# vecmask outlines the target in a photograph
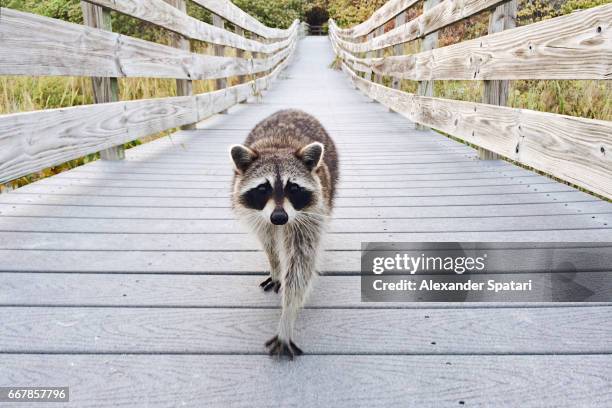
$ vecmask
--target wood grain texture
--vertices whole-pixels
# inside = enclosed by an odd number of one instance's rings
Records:
[[[259,285],[264,279],[264,275],[247,275],[120,274],[36,273],[15,273],[7,272],[0,274],[0,283],[3,289],[0,295],[0,306],[40,307],[59,306],[102,307],[187,307],[276,309],[281,307],[281,296],[273,296],[259,289]],[[483,308],[556,307],[583,307],[585,303],[567,303],[559,304],[514,302],[510,305],[502,302],[459,302],[454,304],[446,302],[361,302],[361,276],[320,276],[316,282],[304,308],[407,309],[443,309]],[[607,277],[609,272],[589,272],[576,275],[574,281],[591,290],[596,298],[610,299],[607,295],[612,289],[612,282]],[[531,295],[540,300],[549,299],[553,289],[550,285],[535,285]],[[612,303],[589,302],[589,306],[612,306]],[[491,274],[490,279],[507,279],[508,276]]]
[[[491,34],[516,27],[516,21],[518,6],[517,0],[513,0],[499,6],[493,11],[489,17],[488,33]],[[506,106],[508,97],[510,83],[506,80],[494,80],[490,81],[484,81],[484,85],[482,102],[486,104],[490,104],[502,106]],[[496,154],[483,148],[479,148],[479,158],[485,160],[496,160],[501,157]]]
[[[176,81],[176,96],[193,96],[193,84],[192,80],[178,79]],[[171,33],[171,46],[190,52],[191,48],[189,38],[176,33]],[[167,3],[184,13],[186,13],[186,0],[163,0]],[[180,129],[187,130],[195,129],[195,124],[182,125]],[[238,57],[242,57],[242,55],[237,55]]]
[[[405,24],[407,16],[406,12],[403,12],[395,17],[395,29]],[[403,44],[398,44],[393,47],[393,56],[399,56],[404,54],[404,48]],[[401,83],[400,78],[393,77],[391,87],[395,89],[400,89]]]
[[[212,14],[212,21],[214,26],[224,30],[225,28],[224,20],[219,16],[215,14]],[[214,53],[216,56],[225,57],[225,47],[221,45],[214,45]],[[227,87],[227,78],[217,78],[216,81],[216,87],[215,89],[219,90]],[[227,110],[223,110],[218,113],[224,114],[227,113]]]
[[[607,121],[587,119],[556,114],[420,96],[402,92],[367,81],[355,74],[347,65],[343,63],[343,68],[360,89],[370,97],[377,100],[412,120],[443,131],[479,146],[572,183],[609,198],[612,197],[612,158],[604,153],[612,146],[612,123]]]
[[[406,407],[406,402],[421,407],[459,406],[461,401],[467,406],[531,407],[538,408],[543,406],[570,407],[608,406],[612,404],[608,381],[612,374],[612,359],[611,355],[477,356],[331,356],[325,355],[305,356],[290,364],[280,364],[267,356],[241,355],[232,356],[202,355],[1,355],[0,360],[0,385],[57,382],[71,387],[71,404],[81,407],[98,407],[136,406],[173,407],[179,405],[219,408],[234,407],[308,407],[313,406],[346,407]],[[270,389],[270,383],[278,386]]]
[[[440,29],[478,13],[491,8],[508,0],[445,0],[427,10],[424,9],[422,14],[412,20],[396,25],[395,28],[365,43],[353,42],[347,37],[348,41],[343,43],[350,52],[362,52],[367,49],[381,49],[421,38]]]
[[[255,40],[249,39],[211,25],[189,16],[177,9],[168,5],[162,0],[87,0],[90,2],[151,23],[175,32],[189,38],[214,44],[227,46],[252,52],[273,53],[287,46],[289,42],[289,37],[298,27],[297,20],[286,30],[281,30],[283,39],[273,43],[265,44]]]
[[[0,75],[13,75],[50,76],[56,75],[112,77],[149,77],[187,79],[192,80],[222,78],[230,76],[257,73],[269,70],[288,54],[290,46],[268,58],[262,59],[249,59],[218,56],[206,56],[113,33],[8,9],[2,9],[2,22],[0,30],[3,40],[0,50]],[[292,32],[289,45],[295,41],[298,32]]]
[[[609,353],[612,349],[612,329],[609,324],[612,314],[612,306],[582,308],[572,307],[497,309],[446,309],[442,310],[394,309],[362,309],[302,310],[296,325],[296,342],[306,353],[325,354],[440,354],[597,353]],[[0,342],[0,352],[5,353],[31,352],[129,353],[174,353],[178,352],[226,354],[265,354],[263,343],[275,329],[281,310],[241,309],[93,308],[77,307],[29,308],[28,307],[0,308],[0,316],[4,329]],[[393,321],[393,330],[388,329]]]
[[[374,12],[371,17],[362,23],[350,28],[338,30],[340,35],[349,36],[355,38],[366,35],[373,31],[405,10],[415,4],[419,0],[390,0]]]
[[[244,29],[267,39],[283,39],[288,37],[288,32],[285,30],[268,27],[261,23],[257,19],[245,12],[228,0],[192,0],[197,4],[205,8],[211,12]]]
[[[184,208],[180,211],[170,213],[166,207],[148,208],[86,205],[80,206],[64,206],[56,204],[39,205],[35,203],[29,204],[21,197],[11,197],[9,202],[0,204],[0,214],[4,217],[46,217],[69,218],[138,219],[188,219],[194,221],[209,219],[215,219],[234,220],[234,215],[230,208]],[[333,216],[337,219],[400,219],[427,218],[435,217],[442,218],[451,218],[464,216],[471,217],[510,217],[548,215],[552,214],[565,215],[576,214],[577,210],[561,203],[541,203],[537,204],[525,204],[507,207],[499,205],[448,206],[440,207],[416,207],[410,208],[409,213],[405,207],[382,207],[373,212],[367,207],[339,207]],[[612,204],[600,201],[581,202],[581,211],[592,216],[610,216],[612,212]],[[0,233],[0,249],[19,248],[10,244],[11,233]],[[58,239],[56,248],[71,248],[72,241],[64,243]],[[19,239],[20,245],[26,244],[23,240]],[[34,249],[37,247],[28,245],[28,248]],[[121,249],[112,245],[111,248]],[[74,248],[81,248],[76,244]],[[33,239],[32,245],[37,241]]]
[[[196,407],[415,406],[609,406],[612,400],[608,387],[611,379],[610,304],[580,305],[415,303],[372,305],[360,302],[359,275],[348,268],[359,268],[361,241],[611,242],[611,204],[504,162],[476,161],[473,150],[433,131],[415,131],[414,124],[355,91],[343,73],[327,68],[334,57],[327,38],[309,37],[300,42],[300,51],[283,60],[271,76],[254,83],[257,90],[267,86],[294,57],[296,61],[259,103],[236,106],[199,124],[200,130],[185,131],[127,150],[125,162],[94,162],[0,197],[0,256],[4,261],[0,275],[0,350],[19,354],[0,354],[0,385],[70,385],[72,405],[83,407],[161,407],[192,406]],[[306,110],[319,118],[337,143],[342,168],[332,232],[323,239],[325,271],[340,270],[320,277],[298,321],[297,343],[309,353],[290,364],[269,359],[262,344],[277,328],[279,296],[263,293],[256,285],[266,274],[266,261],[254,236],[238,231],[227,196],[233,175],[230,164],[222,161],[230,144],[240,142],[258,121],[279,109],[289,106]],[[254,88],[236,87],[196,97],[196,117],[247,97]],[[61,116],[44,128],[30,128],[54,149],[58,127],[78,129],[79,121],[63,121]],[[27,131],[19,141],[26,153],[31,134]],[[515,256],[522,267],[533,263],[529,256]],[[593,292],[610,290],[601,284]],[[609,266],[609,260],[590,257]],[[370,227],[370,232],[349,232]]]
[[[249,82],[224,89],[194,96],[155,99],[73,107],[0,116],[0,178],[3,182],[79,157],[168,129],[194,123],[215,113],[226,109],[253,94],[267,88],[285,66],[287,57],[268,76]],[[291,45],[286,52],[291,53],[296,45]]]
[[[539,79],[609,79],[612,73],[612,5],[601,6],[467,41],[426,52],[403,56],[392,56],[380,59],[363,59],[352,57],[359,65],[354,68],[362,71],[370,67],[374,72],[395,77],[414,80],[444,79],[449,80]],[[334,40],[341,49],[346,44],[338,36],[333,36]]]
[[[11,260],[11,264],[0,266],[1,272],[60,272],[83,273],[150,273],[173,274],[241,274],[264,275],[269,268],[263,252],[231,249],[217,250],[203,244],[199,250],[191,251],[131,251],[119,250],[109,251],[101,250],[87,251],[65,250],[52,251],[44,250],[0,250],[0,254]],[[503,273],[522,274],[545,270],[557,264],[551,264],[550,259],[543,259],[541,251],[507,249],[502,251],[489,250],[490,259],[487,263],[486,274]],[[352,251],[327,251],[322,254],[320,272],[324,275],[359,275],[361,268],[360,250],[353,249]],[[610,254],[599,256],[603,251],[588,247],[575,250],[558,251],[559,255],[556,259],[570,259],[576,252],[584,256],[588,254],[597,259],[581,261],[579,272],[587,271],[610,272]],[[116,233],[169,234],[187,234],[196,235],[192,229],[188,231],[178,231],[172,228],[172,224],[181,224],[180,221],[162,223],[157,221],[162,226],[148,230],[142,227],[143,222],[128,222],[121,220],[127,226],[122,230],[118,227],[104,229],[100,228],[100,232]],[[200,235],[207,235],[210,241],[236,233],[231,231],[217,233],[204,230]],[[57,229],[56,239],[60,237],[62,232],[78,232],[75,227],[74,231]],[[456,231],[461,230],[455,225],[448,225],[446,231]],[[353,248],[358,248],[360,243],[352,237]],[[576,228],[577,221],[572,222],[567,228]],[[560,223],[570,217],[559,217]],[[394,252],[388,251],[389,256],[393,256]],[[97,224],[88,221],[89,226]],[[549,225],[548,231],[555,231]],[[384,229],[379,227],[373,233]],[[205,225],[213,223],[197,222]],[[165,226],[166,231],[158,231]],[[88,260],[85,265],[83,259]]]
[[[432,32],[423,37],[420,46],[421,48],[421,52],[427,52],[436,48],[437,48],[438,38],[438,32]],[[427,80],[425,81],[419,81],[417,93],[421,96],[430,97],[434,96],[434,80]],[[424,13],[436,6],[439,5],[442,0],[425,0],[423,4],[423,11]],[[417,129],[422,130],[428,129],[427,127],[421,124],[417,124]]]
[[[119,87],[117,78],[91,77],[93,89],[94,99],[95,103],[102,103],[115,102],[119,101]],[[81,8],[83,13],[84,23],[89,27],[112,31],[112,23],[110,10],[94,5],[85,2],[81,2]],[[124,145],[117,145],[100,151],[100,158],[103,160],[112,160],[110,161],[122,160],[125,158]]]

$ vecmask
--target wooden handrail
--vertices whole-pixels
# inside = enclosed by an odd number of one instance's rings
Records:
[[[411,80],[429,80],[433,79],[448,80],[535,79],[611,79],[612,72],[612,5],[604,5],[594,8],[485,36],[425,52],[409,55],[393,56],[382,58],[358,58],[347,50],[346,44],[352,44],[338,37],[334,31],[330,34],[333,40],[338,46],[338,52],[343,58],[352,63],[358,72],[373,73]]]
[[[365,21],[351,28],[345,29],[339,29],[338,32],[341,36],[349,36],[355,38],[365,36],[367,35],[392,19],[399,14],[419,1],[420,0],[390,0],[373,13],[371,17]]]
[[[202,55],[102,30],[95,29],[50,18],[3,8],[0,32],[3,42],[0,48],[0,75],[57,76],[138,77],[171,78],[196,80],[222,78],[231,76],[253,74],[269,70],[286,57],[290,48],[286,47],[264,59],[250,59]],[[298,34],[296,29],[288,39],[290,44]]]
[[[396,12],[376,12],[370,23],[342,31],[330,20],[329,29],[333,48],[342,61],[342,67],[356,86],[371,98],[380,102],[418,124],[435,128],[487,150],[546,173],[608,198],[612,198],[612,158],[608,152],[612,147],[612,122],[507,107],[484,103],[465,102],[412,94],[378,84],[369,79],[372,74],[419,81],[436,80],[587,79],[611,79],[612,73],[612,5],[604,5],[517,28],[513,28],[464,42],[411,55],[399,55],[381,58],[363,58],[355,53],[371,52],[434,33],[440,28],[487,8],[504,3],[492,0],[472,0],[462,3],[463,10],[455,0],[446,0],[428,10],[420,17],[363,43],[358,42],[362,34]]]
[[[91,153],[103,151],[151,134],[181,126],[190,125],[259,93],[271,83],[287,65],[293,54],[300,34],[300,24],[296,20],[288,30],[264,29],[260,22],[259,32],[279,40],[263,42],[246,38],[187,16],[183,9],[175,8],[161,0],[87,0],[105,13],[112,9],[164,27],[189,38],[204,40],[220,46],[230,46],[254,53],[253,58],[201,55],[185,49],[166,46],[103,30],[4,8],[0,9],[0,75],[57,76],[85,76],[114,80],[121,77],[140,77],[173,78],[180,80],[214,79],[242,76],[243,83],[203,94],[145,100],[105,103],[104,97],[99,104],[15,114],[0,115],[0,184]],[[256,28],[255,19],[242,16],[242,22],[252,29]],[[228,6],[230,18],[238,19],[240,13]],[[257,79],[247,80],[256,74],[264,75]],[[215,6],[226,1],[214,1]]]
[[[279,39],[287,38],[289,34],[287,30],[272,28],[266,26],[250,15],[245,12],[228,0],[192,0],[197,4],[207,9],[211,12],[240,27],[246,30],[254,33],[266,39],[278,40]]]
[[[612,160],[599,148],[612,146],[612,122],[520,109],[477,103],[422,96],[400,91],[377,84],[360,77],[343,62],[343,69],[359,89],[371,98],[376,100],[413,121],[435,128],[518,162],[550,174],[608,198],[612,198]]]
[[[156,25],[175,32],[188,38],[213,44],[227,46],[251,52],[272,53],[287,46],[290,37],[298,24],[296,20],[287,30],[282,30],[281,41],[265,44],[259,41],[247,38],[191,17],[161,0],[86,0],[86,1]]]
[[[490,9],[509,0],[469,0],[464,2],[450,1],[444,1],[428,10],[414,19],[404,23],[383,34],[377,36],[365,42],[353,42],[351,37],[347,37],[343,44],[344,48],[352,52],[364,52],[381,49],[421,38],[431,33],[483,11]]]
[[[267,88],[270,84],[286,66],[290,58],[285,58],[269,75],[249,82],[216,91],[190,96],[108,103],[13,114],[0,116],[0,183],[4,183],[28,174],[92,153],[158,132],[199,121],[228,108]],[[295,41],[290,48],[295,48]]]

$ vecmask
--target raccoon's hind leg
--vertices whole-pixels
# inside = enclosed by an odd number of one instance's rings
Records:
[[[277,294],[281,286],[280,278],[281,276],[281,265],[278,250],[278,240],[276,236],[277,233],[273,226],[267,226],[258,230],[257,234],[267,256],[270,266],[270,276],[259,284],[266,292],[273,289]]]
[[[303,354],[302,350],[292,341],[294,326],[298,313],[306,298],[313,280],[316,275],[316,261],[319,243],[319,231],[306,230],[298,226],[286,226],[285,243],[285,251],[283,255],[283,268],[282,283],[283,287],[282,298],[282,312],[279,324],[278,335],[266,342],[270,355],[281,356],[285,355],[292,359],[296,355]]]

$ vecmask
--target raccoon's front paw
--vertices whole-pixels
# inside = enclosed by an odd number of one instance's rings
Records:
[[[281,286],[281,285],[280,281],[273,280],[270,276],[269,278],[260,283],[260,287],[262,287],[264,291],[268,291],[272,289],[274,289],[275,293],[278,293]]]
[[[276,356],[279,358],[286,356],[291,360],[293,360],[294,356],[299,356],[303,354],[303,352],[291,339],[288,343],[282,340],[281,341],[277,335],[273,337],[264,344],[268,349],[270,356]]]

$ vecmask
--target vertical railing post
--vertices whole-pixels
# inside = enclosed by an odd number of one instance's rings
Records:
[[[382,82],[383,77],[379,74],[375,74],[374,77],[374,82],[381,84],[382,84],[383,80]],[[375,30],[376,36],[380,36],[380,35],[384,34],[384,25]],[[377,58],[383,57],[384,53],[384,49],[379,49],[381,50],[377,50],[375,54]]]
[[[374,31],[370,33],[365,38],[366,43],[368,41],[369,41],[373,38],[374,38],[375,33]],[[369,58],[373,58],[375,54],[373,51],[369,51],[366,53],[366,57]],[[375,80],[374,79],[374,73],[372,72],[367,79],[371,81]]]
[[[236,26],[235,29],[235,33],[240,36],[244,38],[244,29],[240,27]],[[240,49],[237,49],[237,55],[235,55],[239,58],[244,58],[245,51]],[[239,75],[238,78],[239,83],[243,83],[247,81],[247,76],[245,75]]]
[[[235,33],[239,35],[244,38],[246,38],[244,29],[238,26],[235,26]],[[248,82],[249,79],[247,75],[242,75],[238,76],[238,82],[241,84],[247,82]],[[244,58],[245,52],[244,50],[238,49],[237,50],[237,57],[240,58]],[[239,102],[241,103],[246,103],[248,102],[248,98],[241,101]],[[253,53],[251,58],[252,59],[253,57]]]
[[[97,77],[91,77],[92,82],[94,98],[95,103],[102,103],[115,102],[119,100],[119,90],[117,78]],[[85,25],[95,28],[112,31],[111,13],[108,9],[82,1],[81,5],[83,13]],[[125,154],[123,144],[100,151],[101,160],[121,160],[125,158]]]
[[[421,46],[421,52],[427,51],[433,49],[437,47],[438,37],[438,32],[436,31],[427,35],[422,39]],[[434,80],[429,80],[427,81],[419,81],[418,88],[418,94],[422,96],[434,96]],[[423,13],[434,7],[439,4],[443,0],[425,0],[423,7]],[[417,123],[416,128],[421,130],[425,130],[430,128]]]
[[[177,96],[193,96],[193,84],[192,80],[181,79],[177,79],[176,84]],[[189,39],[177,33],[172,33],[172,41],[171,45],[176,48],[182,49],[188,51],[192,50]],[[186,4],[186,0],[163,0],[167,3],[178,9],[187,15]],[[195,129],[196,127],[195,123],[181,126],[181,129],[186,130]]]
[[[212,15],[213,25],[220,28],[224,29],[225,26],[223,18],[215,14],[211,13]],[[216,80],[216,90],[222,89],[227,87],[227,78],[220,78]],[[221,45],[214,45],[214,54],[217,56],[225,56],[225,47]],[[218,113],[225,114],[229,111],[225,110]]]
[[[488,30],[488,34],[497,33],[512,28],[516,27],[517,5],[517,0],[514,0],[498,6],[490,15]],[[504,106],[507,104],[509,89],[509,80],[485,80],[482,103]],[[499,155],[483,148],[479,147],[478,151],[480,160],[496,160],[500,158]]]
[[[395,29],[396,28],[406,23],[407,15],[406,11],[405,11],[396,16],[394,22]],[[404,44],[402,43],[400,44],[396,44],[393,48],[393,56],[404,55]],[[391,86],[393,89],[400,90],[401,88],[401,79],[396,77],[392,77],[391,82],[392,80]],[[388,111],[393,111],[390,107]]]

